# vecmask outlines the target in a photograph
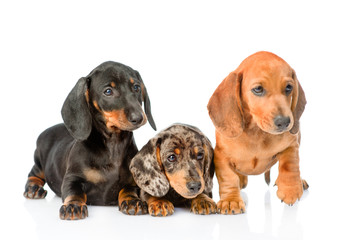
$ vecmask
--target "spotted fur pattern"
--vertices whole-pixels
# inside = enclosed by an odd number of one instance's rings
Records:
[[[211,197],[212,187],[212,180],[214,172],[213,157],[213,149],[209,140],[198,128],[183,124],[175,124],[162,131],[149,141],[137,154],[132,160],[130,165],[130,169],[137,184],[143,190],[155,197],[161,197],[166,195],[172,187],[166,175],[171,176],[179,176],[175,178],[181,182],[188,181],[197,177],[200,171],[204,188],[203,192]],[[179,159],[176,163],[172,163],[166,160],[170,154],[177,151]],[[196,158],[197,151],[203,153],[203,159],[198,161]],[[182,171],[185,173],[183,178],[177,173]]]

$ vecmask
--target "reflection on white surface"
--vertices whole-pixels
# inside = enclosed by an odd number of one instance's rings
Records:
[[[303,229],[297,218],[299,204],[290,207],[280,203],[278,199],[274,199],[279,209],[272,208],[271,192],[275,188],[270,188],[257,194],[262,198],[256,202],[257,195],[249,198],[245,190],[241,192],[243,198],[247,205],[247,213],[233,216],[217,215],[200,216],[190,213],[188,209],[178,208],[172,216],[161,218],[147,215],[141,216],[127,216],[119,212],[117,207],[89,206],[89,217],[84,220],[74,221],[63,221],[58,218],[58,211],[61,205],[61,199],[50,192],[44,200],[22,200],[27,217],[20,220],[18,223],[30,227],[26,234],[28,239],[51,239],[80,238],[87,237],[91,239],[128,238],[155,240],[168,239],[278,239],[301,239]],[[20,236],[26,233],[20,231],[15,234]],[[18,214],[24,215],[24,211]]]

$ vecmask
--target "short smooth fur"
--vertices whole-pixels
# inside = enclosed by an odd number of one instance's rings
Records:
[[[63,204],[59,212],[60,218],[70,220],[82,219],[88,216],[87,204],[96,205],[119,205],[119,209],[124,213],[131,215],[147,213],[146,204],[141,201],[138,196],[138,189],[129,170],[130,161],[138,151],[132,131],[144,125],[148,120],[153,129],[156,129],[151,112],[150,102],[147,90],[138,72],[127,66],[116,62],[105,62],[97,67],[88,75],[80,79],[69,94],[65,101],[61,111],[64,123],[52,127],[46,130],[39,136],[34,156],[35,163],[29,174],[25,188],[24,197],[31,199],[45,198],[47,192],[42,188],[46,182],[57,195],[62,197]],[[144,112],[141,106],[144,101]]]
[[[270,168],[279,161],[279,174],[275,183],[278,187],[277,196],[284,202],[291,205],[301,198],[304,189],[308,188],[307,182],[301,179],[299,167],[299,149],[300,141],[299,120],[304,110],[306,103],[305,95],[294,70],[281,58],[271,52],[258,52],[245,59],[236,70],[230,73],[216,89],[208,104],[209,115],[216,128],[216,143],[214,160],[219,187],[220,199],[217,205],[218,211],[223,214],[235,214],[245,212],[245,205],[240,194],[240,189],[246,187],[248,180],[247,176],[265,173],[266,183],[270,183]]]

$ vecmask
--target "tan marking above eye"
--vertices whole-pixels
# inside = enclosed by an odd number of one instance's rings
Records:
[[[116,86],[115,82],[111,82],[110,86],[111,84],[111,87],[115,88]]]
[[[130,81],[133,85],[134,83],[135,82],[133,78],[130,78]]]
[[[99,106],[98,105],[97,101],[95,99],[93,102],[94,107],[99,111],[101,112],[101,110]]]
[[[180,149],[178,148],[177,148],[173,151],[178,155],[182,154],[181,153]]]

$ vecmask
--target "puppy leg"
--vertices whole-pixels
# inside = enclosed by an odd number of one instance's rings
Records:
[[[39,159],[37,155],[37,151],[36,150],[34,158],[35,160],[35,164],[30,172],[28,176],[28,179],[25,186],[25,190],[23,195],[25,198],[32,199],[43,199],[47,195],[47,191],[42,187],[45,185],[45,180],[44,173],[41,167]]]
[[[216,174],[219,184],[220,201],[217,204],[217,212],[223,214],[237,214],[245,212],[245,205],[240,195],[240,190],[243,186],[239,185],[245,183],[241,179],[232,169],[227,160],[222,157],[223,153],[215,149],[215,155],[214,161]]]
[[[277,194],[278,198],[287,204],[292,205],[298,200],[300,199],[303,193],[303,190],[308,188],[307,182],[301,179],[300,175],[299,164],[298,145],[289,148],[284,151],[277,156],[279,161],[279,173],[278,177],[276,181],[276,185],[278,186]]]
[[[216,204],[211,198],[209,198],[206,194],[202,193],[192,200],[191,205],[190,211],[196,214],[205,215],[211,214],[215,214],[217,209]]]
[[[136,191],[130,188],[124,188],[119,192],[118,201],[119,211],[120,211],[125,214],[130,215],[138,215],[147,214],[148,212],[147,207],[147,203],[140,200],[137,195]]]
[[[86,203],[87,201],[87,196],[83,189],[83,183],[85,180],[75,175],[67,173],[66,174],[63,181],[62,188],[62,196],[63,204],[59,211],[59,215],[62,220],[74,220],[83,219],[88,216],[88,211]]]

